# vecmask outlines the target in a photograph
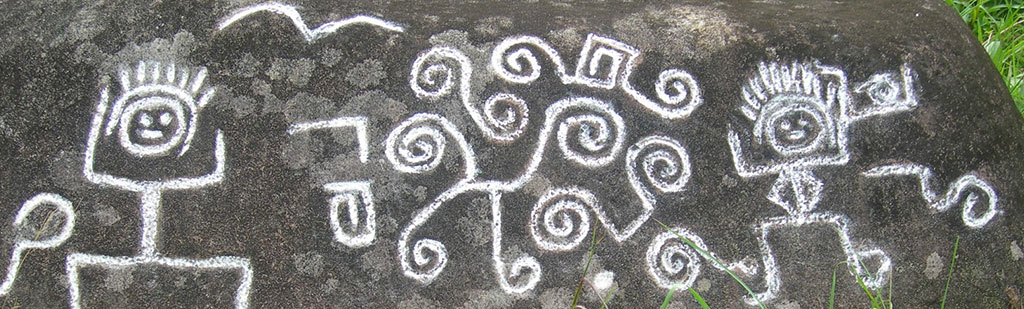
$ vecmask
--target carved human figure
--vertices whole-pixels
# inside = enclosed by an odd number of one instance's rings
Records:
[[[67,257],[70,308],[82,307],[80,270],[87,267],[146,267],[156,269],[164,267],[204,271],[219,270],[238,273],[240,278],[234,293],[235,308],[247,308],[253,273],[248,259],[234,256],[219,256],[207,259],[173,258],[164,256],[158,251],[161,194],[167,190],[192,190],[216,184],[223,180],[225,167],[225,142],[221,130],[216,130],[211,149],[197,150],[196,141],[201,111],[211,102],[215,89],[203,86],[207,72],[203,67],[192,74],[190,68],[154,61],[140,61],[134,69],[124,68],[119,73],[120,93],[111,105],[109,87],[102,88],[94,113],[85,152],[83,171],[86,178],[93,183],[139,193],[140,197],[140,214],[142,227],[139,255],[118,257],[78,253],[73,253]],[[195,164],[213,159],[210,165]]]
[[[758,70],[742,87],[744,103],[740,107],[743,117],[751,123],[746,127],[730,125],[728,139],[735,167],[740,176],[747,178],[776,174],[776,179],[766,198],[786,211],[787,215],[761,219],[754,230],[758,236],[766,290],[747,300],[750,304],[775,298],[782,284],[768,238],[770,232],[777,229],[820,225],[829,227],[837,232],[841,247],[854,274],[867,279],[865,284],[871,288],[883,284],[891,266],[890,258],[881,249],[858,244],[850,239],[849,232],[852,221],[843,214],[816,211],[824,186],[824,181],[814,175],[812,170],[824,166],[845,165],[849,160],[848,142],[850,125],[863,118],[909,110],[917,105],[913,87],[913,74],[908,65],[902,66],[899,80],[877,77],[893,75],[881,72],[851,91],[842,69],[814,63],[771,63],[759,63]],[[856,91],[869,91],[870,102],[859,102]],[[870,270],[865,266],[870,259],[876,261],[877,268]],[[740,269],[755,273],[757,267],[748,266]]]

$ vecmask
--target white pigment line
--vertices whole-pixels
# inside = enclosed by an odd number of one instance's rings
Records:
[[[292,124],[288,129],[288,133],[292,135],[312,130],[316,130],[351,127],[355,129],[358,145],[360,162],[367,163],[369,155],[369,143],[367,129],[368,118],[364,116],[353,116],[351,117],[343,117],[327,120],[300,123]]]
[[[156,256],[129,256],[118,257],[95,255],[79,253],[73,253],[67,256],[66,267],[69,289],[69,308],[77,309],[82,307],[81,300],[81,284],[79,280],[79,270],[84,267],[97,266],[108,269],[112,269],[128,267],[135,267],[150,264],[181,269],[206,270],[234,270],[239,271],[240,277],[234,298],[235,309],[247,309],[249,305],[249,296],[253,278],[253,272],[249,259],[230,256],[218,256],[206,259],[171,258]]]
[[[539,281],[542,273],[540,264],[534,257],[524,254],[513,261],[510,265],[506,265],[501,256],[502,230],[501,206],[500,201],[501,197],[501,193],[495,192],[491,192],[490,197],[491,201],[492,219],[492,258],[498,278],[499,284],[506,293],[521,294],[533,289]],[[528,278],[525,283],[515,285],[509,282],[512,277],[522,275],[524,271],[529,271]]]
[[[23,226],[29,214],[39,206],[45,204],[53,205],[64,217],[64,222],[58,234],[52,237],[44,240],[24,239],[19,236],[12,250],[10,261],[7,268],[7,274],[2,284],[0,284],[0,297],[7,295],[11,289],[16,278],[22,262],[24,251],[32,249],[46,249],[56,247],[62,244],[71,236],[75,223],[75,215],[72,207],[72,203],[58,194],[50,193],[39,193],[23,203],[15,217],[13,224],[17,233],[17,228]]]
[[[358,248],[372,244],[376,234],[375,208],[372,193],[370,187],[372,181],[357,181],[353,182],[337,182],[324,184],[324,190],[335,195],[329,200],[329,221],[336,240],[349,247]],[[340,212],[341,203],[346,203],[349,222],[345,222],[354,233],[347,233],[342,227]],[[366,220],[360,220],[359,215],[360,204],[365,216]],[[364,221],[364,231],[359,231],[360,221]]]
[[[916,177],[920,186],[921,194],[931,209],[937,212],[943,212],[955,205],[962,199],[964,199],[961,217],[965,225],[971,228],[979,228],[985,226],[999,211],[997,207],[998,203],[998,196],[990,184],[973,174],[966,174],[951,183],[944,196],[940,198],[938,193],[934,191],[934,177],[931,169],[922,165],[910,163],[902,163],[878,166],[862,173],[863,176],[874,178],[888,176],[911,176]],[[987,197],[988,209],[980,216],[973,215],[974,209],[978,199],[974,192],[967,191],[968,187],[973,187],[983,192]],[[966,197],[962,196],[965,192],[969,193]]]
[[[396,23],[385,20],[375,17],[363,15],[357,15],[346,18],[325,23],[315,29],[310,30],[303,20],[295,6],[276,2],[268,2],[241,8],[233,13],[218,24],[217,30],[221,31],[238,21],[258,12],[268,12],[283,15],[289,18],[290,20],[299,31],[307,42],[312,43],[319,39],[327,36],[342,28],[352,25],[363,24],[374,26],[390,31],[397,32],[404,32],[404,28]]]

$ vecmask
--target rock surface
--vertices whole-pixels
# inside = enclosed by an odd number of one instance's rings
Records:
[[[1024,127],[988,58],[952,9],[937,1],[694,1],[680,4],[544,3],[435,3],[310,1],[305,3],[40,1],[12,4],[3,10],[0,31],[0,210],[11,227],[0,229],[4,249],[12,251],[0,306],[114,308],[169,307],[567,308],[579,281],[584,280],[580,303],[585,307],[659,307],[670,288],[696,290],[716,309],[757,304],[724,270],[737,274],[769,308],[827,307],[834,272],[838,307],[858,307],[869,303],[857,277],[877,294],[910,308],[939,306],[956,238],[960,240],[947,302],[957,307],[1004,307],[1007,288],[1024,286],[1024,209]],[[671,308],[695,308],[693,296],[681,291],[672,298]],[[683,243],[659,221],[692,243]]]

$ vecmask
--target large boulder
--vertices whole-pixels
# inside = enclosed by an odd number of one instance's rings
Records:
[[[989,59],[957,15],[942,0],[925,1],[694,1],[680,4],[612,3],[437,3],[312,1],[305,3],[78,1],[11,4],[1,12],[0,84],[0,215],[3,249],[11,252],[0,301],[5,306],[99,308],[200,307],[566,308],[575,300],[585,307],[658,307],[672,289],[671,307],[697,307],[691,289],[717,308],[756,306],[803,308],[867,306],[871,298],[891,299],[903,307],[937,307],[940,302],[973,307],[1005,307],[1024,281],[1022,204],[1024,200],[1024,126]]]

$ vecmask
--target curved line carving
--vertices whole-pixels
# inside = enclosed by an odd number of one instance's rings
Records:
[[[341,29],[353,25],[371,25],[386,30],[396,32],[404,32],[404,27],[393,22],[371,16],[363,15],[357,15],[325,23],[312,30],[306,25],[296,7],[292,5],[275,2],[267,2],[242,8],[234,12],[219,23],[216,30],[221,31],[235,23],[256,13],[262,12],[266,12],[283,15],[289,19],[308,43],[312,43]]]

